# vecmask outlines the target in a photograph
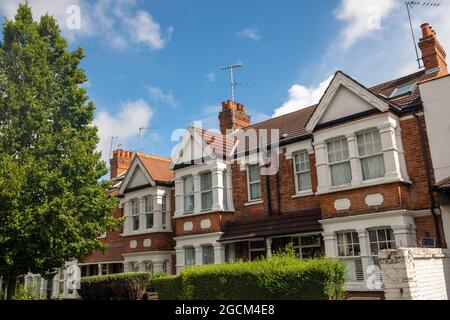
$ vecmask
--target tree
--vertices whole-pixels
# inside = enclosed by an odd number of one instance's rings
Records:
[[[107,172],[106,166],[96,148],[98,141],[97,128],[92,125],[95,108],[82,85],[88,79],[79,65],[84,56],[83,49],[70,51],[54,18],[45,14],[38,22],[33,20],[31,8],[27,5],[20,5],[14,20],[3,22],[3,41],[0,45],[0,277],[14,279],[29,272],[37,273],[49,278],[68,261],[81,258],[96,249],[104,249],[104,245],[95,238],[103,232],[116,229],[120,222],[112,217],[112,211],[117,204],[116,199],[108,195],[109,182],[99,181]]]

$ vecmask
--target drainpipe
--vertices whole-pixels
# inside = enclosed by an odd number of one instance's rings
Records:
[[[270,181],[270,176],[268,175],[266,175],[266,187],[267,201],[268,211],[268,215],[271,216],[273,215],[272,206],[271,194]]]
[[[437,240],[437,247],[441,249],[441,237],[438,218],[436,212],[436,206],[432,182],[430,175],[430,165],[425,144],[425,134],[420,124],[419,116],[417,114],[417,109],[415,109],[413,113],[414,118],[416,119],[416,123],[418,128],[421,144],[422,150],[422,156],[425,166],[427,180],[429,196],[431,200],[431,212],[433,217]]]

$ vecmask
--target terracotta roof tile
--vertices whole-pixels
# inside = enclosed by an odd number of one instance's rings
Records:
[[[160,182],[168,183],[174,180],[174,173],[170,168],[170,164],[171,158],[165,158],[154,155],[149,155],[138,152],[136,155],[138,157],[153,180]]]

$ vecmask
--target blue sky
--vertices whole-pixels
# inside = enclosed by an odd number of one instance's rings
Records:
[[[47,11],[57,18],[72,48],[80,46],[85,49],[86,57],[82,65],[90,79],[86,86],[89,96],[97,105],[96,119],[102,141],[99,147],[106,155],[109,151],[109,137],[113,135],[119,137],[113,145],[168,156],[176,143],[170,139],[174,129],[184,128],[195,120],[203,120],[206,128],[218,127],[217,117],[220,103],[230,97],[228,74],[219,69],[226,64],[241,62],[245,67],[236,73],[238,81],[255,83],[255,87],[238,89],[237,100],[246,105],[255,122],[307,106],[317,101],[334,72],[340,68],[366,85],[375,84],[416,70],[412,42],[409,34],[406,13],[401,1],[390,0],[276,1],[147,0],[129,0],[109,1],[65,0],[55,1],[29,0],[36,17]],[[440,9],[414,9],[413,13],[416,35],[420,35],[420,24],[427,21],[432,24],[445,47],[450,44],[450,25],[445,16],[449,9],[448,1],[444,1]],[[12,17],[19,0],[1,0],[0,15]],[[70,29],[66,24],[74,12],[72,5],[80,9],[80,28]],[[143,132],[143,137],[139,140],[139,126],[152,128]]]

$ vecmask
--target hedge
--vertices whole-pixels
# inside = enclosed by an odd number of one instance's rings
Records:
[[[149,273],[121,273],[117,274],[100,276],[96,276],[81,278],[81,283],[79,293],[82,298],[86,300],[140,300],[148,289],[149,281],[154,277]]]
[[[307,300],[342,299],[344,295],[345,267],[341,261],[326,258],[302,260],[290,257],[275,257],[271,259],[251,262],[240,262],[228,264],[193,267],[185,270],[177,277],[167,277],[150,280],[151,288],[158,292],[160,300],[269,300],[284,299]]]

